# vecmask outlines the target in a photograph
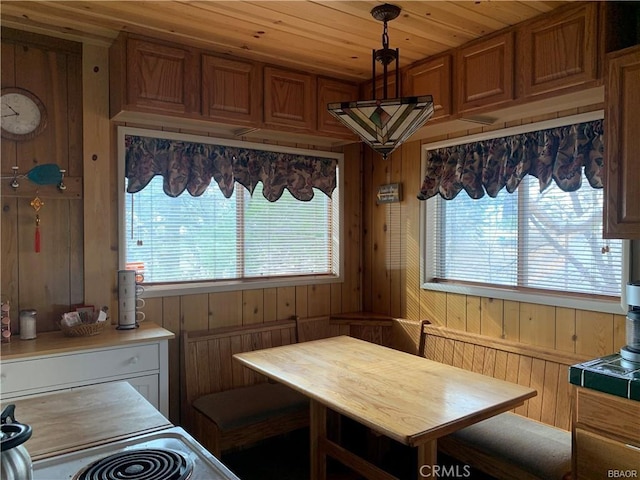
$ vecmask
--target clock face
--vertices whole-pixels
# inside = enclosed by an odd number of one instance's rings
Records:
[[[6,138],[17,140],[30,139],[42,131],[46,124],[46,113],[42,102],[34,95],[26,90],[14,88],[2,89],[1,102],[1,123],[2,135]]]

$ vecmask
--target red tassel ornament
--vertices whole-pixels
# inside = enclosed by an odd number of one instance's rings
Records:
[[[35,240],[34,238],[35,253],[40,253],[41,245],[40,228],[39,230],[40,220],[39,215],[36,215]]]
[[[40,228],[39,230],[40,222],[39,211],[42,206],[44,206],[44,202],[37,196],[29,203],[34,209],[36,213],[36,221],[35,232],[34,245],[35,253],[39,253],[41,249],[41,245]]]

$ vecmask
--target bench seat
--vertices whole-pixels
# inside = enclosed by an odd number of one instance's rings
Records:
[[[571,475],[571,420],[573,413],[572,390],[567,378],[569,366],[580,362],[581,356],[499,338],[491,338],[478,334],[432,325],[423,325],[424,349],[423,354],[426,358],[536,389],[538,395],[526,401],[512,412],[501,414],[451,434],[438,440],[438,448],[448,455],[466,463],[496,478],[506,480],[554,480],[569,479]]]
[[[439,440],[438,445],[443,452],[460,460],[471,464],[498,478],[561,480],[571,478],[571,433],[513,413],[504,413],[457,431]]]
[[[297,412],[306,412],[309,408],[309,402],[308,398],[283,384],[265,382],[249,386],[205,395],[196,399],[193,403],[193,407],[215,423],[222,432],[238,428],[247,427],[275,417],[286,415]]]
[[[245,368],[233,358],[233,354],[295,343],[297,339],[295,320],[289,320],[234,327],[223,327],[205,331],[183,332],[182,377],[183,381],[181,402],[182,410],[181,420],[182,426],[216,457],[220,458],[223,453],[242,448],[267,438],[291,432],[309,425],[309,404],[305,397],[283,385],[268,382],[266,377]]]

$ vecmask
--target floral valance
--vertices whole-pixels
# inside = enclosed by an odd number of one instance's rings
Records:
[[[186,190],[193,196],[201,196],[213,178],[227,199],[233,194],[235,181],[252,193],[258,182],[263,182],[263,196],[272,203],[280,198],[285,188],[297,199],[305,201],[313,199],[315,187],[330,197],[336,186],[337,159],[260,150],[133,135],[125,135],[125,175],[128,180],[127,192],[135,193],[141,190],[158,174],[164,178],[163,188],[166,195],[177,197]]]
[[[438,194],[445,199],[452,199],[463,189],[474,199],[483,197],[485,193],[494,198],[504,186],[512,194],[526,175],[534,175],[539,181],[540,191],[546,189],[552,180],[564,191],[575,191],[581,187],[582,168],[592,188],[602,188],[603,150],[603,120],[596,120],[588,122],[442,148],[429,151],[426,168],[426,174],[418,198],[423,201]]]

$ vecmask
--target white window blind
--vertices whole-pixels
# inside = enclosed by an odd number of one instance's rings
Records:
[[[257,184],[252,197],[243,186],[237,185],[231,198],[227,199],[213,183],[200,197],[193,197],[186,193],[174,198],[167,196],[162,189],[163,178],[157,176],[140,192],[125,195],[126,245],[126,264],[144,268],[145,284],[197,282],[216,280],[238,280],[292,276],[323,275],[339,276],[339,190],[335,190],[331,198],[318,191],[309,202],[296,200],[286,189],[279,201],[269,202],[262,196],[262,183]]]
[[[583,187],[574,192],[563,192],[553,183],[540,194],[538,180],[528,175],[512,195],[503,189],[496,198],[485,197],[475,201],[462,191],[455,199],[446,201],[437,196],[430,199],[426,227],[430,247],[426,253],[427,269],[431,274],[427,281],[436,282],[455,282],[514,289],[529,289],[553,292],[620,297],[622,266],[622,240],[602,240],[602,218],[603,190],[591,188],[583,177]]]

